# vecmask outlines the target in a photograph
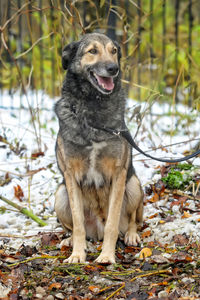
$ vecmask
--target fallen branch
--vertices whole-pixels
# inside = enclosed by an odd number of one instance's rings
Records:
[[[136,276],[129,280],[129,282],[132,282],[139,278],[155,275],[163,274],[166,273],[170,273],[171,275],[171,271],[169,270],[158,270],[158,271],[146,273],[144,274],[140,274]],[[107,297],[106,300],[108,300],[118,293],[119,292],[124,288],[125,288],[125,283],[123,282],[120,287]]]
[[[20,212],[25,215],[29,217],[36,222],[41,226],[45,226],[48,224],[35,215],[30,211],[26,208],[22,207],[19,205],[4,197],[0,195],[0,199],[10,205],[15,208]]]
[[[22,261],[18,261],[18,262],[7,265],[10,267],[14,267],[17,266],[21,264],[27,263],[34,260],[41,259],[52,259],[54,260],[57,259],[55,260],[59,259],[63,259],[66,257],[64,256],[59,256],[61,255],[57,256],[43,255],[35,257],[31,257]]]
[[[200,201],[200,197],[198,196],[194,196],[196,195],[192,196],[189,195],[183,191],[175,189],[173,190],[165,189],[165,191],[163,191],[167,194],[171,194],[174,195],[183,196],[187,197],[187,198],[192,200],[196,200]]]

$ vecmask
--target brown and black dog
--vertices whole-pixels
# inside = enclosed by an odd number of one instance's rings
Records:
[[[62,56],[63,68],[68,70],[63,84],[62,97],[55,105],[55,111],[59,120],[59,131],[57,139],[56,152],[58,165],[65,182],[59,186],[55,196],[55,209],[59,220],[65,229],[72,231],[71,237],[62,241],[63,245],[73,245],[73,251],[67,262],[73,263],[86,262],[86,238],[103,240],[102,251],[96,261],[100,263],[108,262],[115,263],[115,248],[118,235],[123,235],[126,245],[136,245],[140,240],[137,230],[137,224],[142,222],[143,210],[143,194],[140,183],[135,173],[132,163],[131,147],[124,138],[100,129],[104,127],[120,130],[127,129],[124,119],[125,99],[121,86],[120,61],[121,54],[119,45],[104,35],[99,33],[85,34],[78,42],[73,42],[64,48]]]

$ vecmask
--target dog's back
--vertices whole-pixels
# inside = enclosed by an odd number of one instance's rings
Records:
[[[115,262],[114,249],[119,230],[124,235],[126,244],[135,244],[140,240],[136,232],[136,222],[142,221],[142,193],[139,181],[135,175],[131,157],[131,149],[126,140],[97,128],[107,127],[120,130],[126,128],[124,120],[124,110],[125,102],[120,81],[120,49],[117,43],[112,41],[107,37],[101,34],[90,34],[84,36],[79,42],[75,42],[64,48],[62,60],[63,65],[68,71],[63,87],[62,98],[57,102],[55,110],[59,120],[60,129],[58,134],[56,150],[58,165],[64,177],[65,185],[61,185],[56,194],[55,208],[59,219],[65,228],[73,231],[73,238],[63,242],[66,244],[73,243],[73,252],[68,262],[80,262],[85,261],[86,236],[90,238],[99,239],[104,237],[103,250],[97,261],[102,262],[106,261]]]

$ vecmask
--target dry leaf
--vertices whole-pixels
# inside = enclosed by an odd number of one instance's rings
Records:
[[[53,283],[47,288],[50,290],[56,289],[60,289],[61,287],[61,283],[57,282]]]
[[[39,152],[32,153],[31,156],[32,159],[38,158],[40,156],[44,156],[44,152],[43,151],[39,151]]]
[[[182,219],[191,217],[191,214],[190,214],[186,211],[185,210],[183,216],[181,216]]]
[[[20,185],[16,185],[18,186],[14,186],[14,194],[16,198],[20,201],[22,201],[22,199],[24,196],[23,190],[22,189]]]
[[[37,173],[43,170],[45,170],[47,169],[43,167],[35,170],[30,170],[26,173],[28,176],[32,176]]]
[[[97,286],[89,286],[88,288],[91,292],[96,293],[101,289]]]
[[[147,201],[153,203],[159,201],[159,196],[156,192],[153,196],[154,197],[152,197]]]
[[[150,219],[152,219],[157,216],[158,216],[158,213],[156,213],[152,215],[148,218]]]
[[[145,238],[150,236],[151,234],[151,230],[148,230],[146,231],[141,234],[142,238]]]
[[[176,245],[181,246],[187,245],[189,243],[189,239],[183,234],[177,234],[175,235],[174,235],[173,239]]]
[[[166,222],[164,220],[160,220],[159,222],[160,224],[164,224]]]
[[[170,261],[177,262],[192,262],[193,260],[193,258],[189,256],[186,252],[179,252],[177,253],[172,255],[169,259]]]
[[[42,246],[53,246],[59,243],[60,241],[58,237],[55,233],[43,233],[41,237],[41,242]]]
[[[152,256],[151,257],[151,262],[159,264],[165,263],[169,263],[169,260],[165,257],[161,255],[154,255]]]
[[[139,255],[139,259],[143,259],[147,257],[150,257],[152,254],[152,250],[151,249],[146,247],[147,248],[144,248],[141,250]]]
[[[102,242],[97,248],[98,251],[101,251],[102,247]]]
[[[97,271],[97,267],[92,265],[86,265],[84,268],[84,270],[88,273],[92,273],[96,271]]]

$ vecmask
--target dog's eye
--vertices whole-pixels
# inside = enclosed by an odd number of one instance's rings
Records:
[[[97,54],[98,53],[97,49],[93,48],[87,52],[89,52],[89,53],[93,54]]]
[[[113,55],[117,53],[117,49],[115,48],[113,48],[111,52],[112,52]]]

